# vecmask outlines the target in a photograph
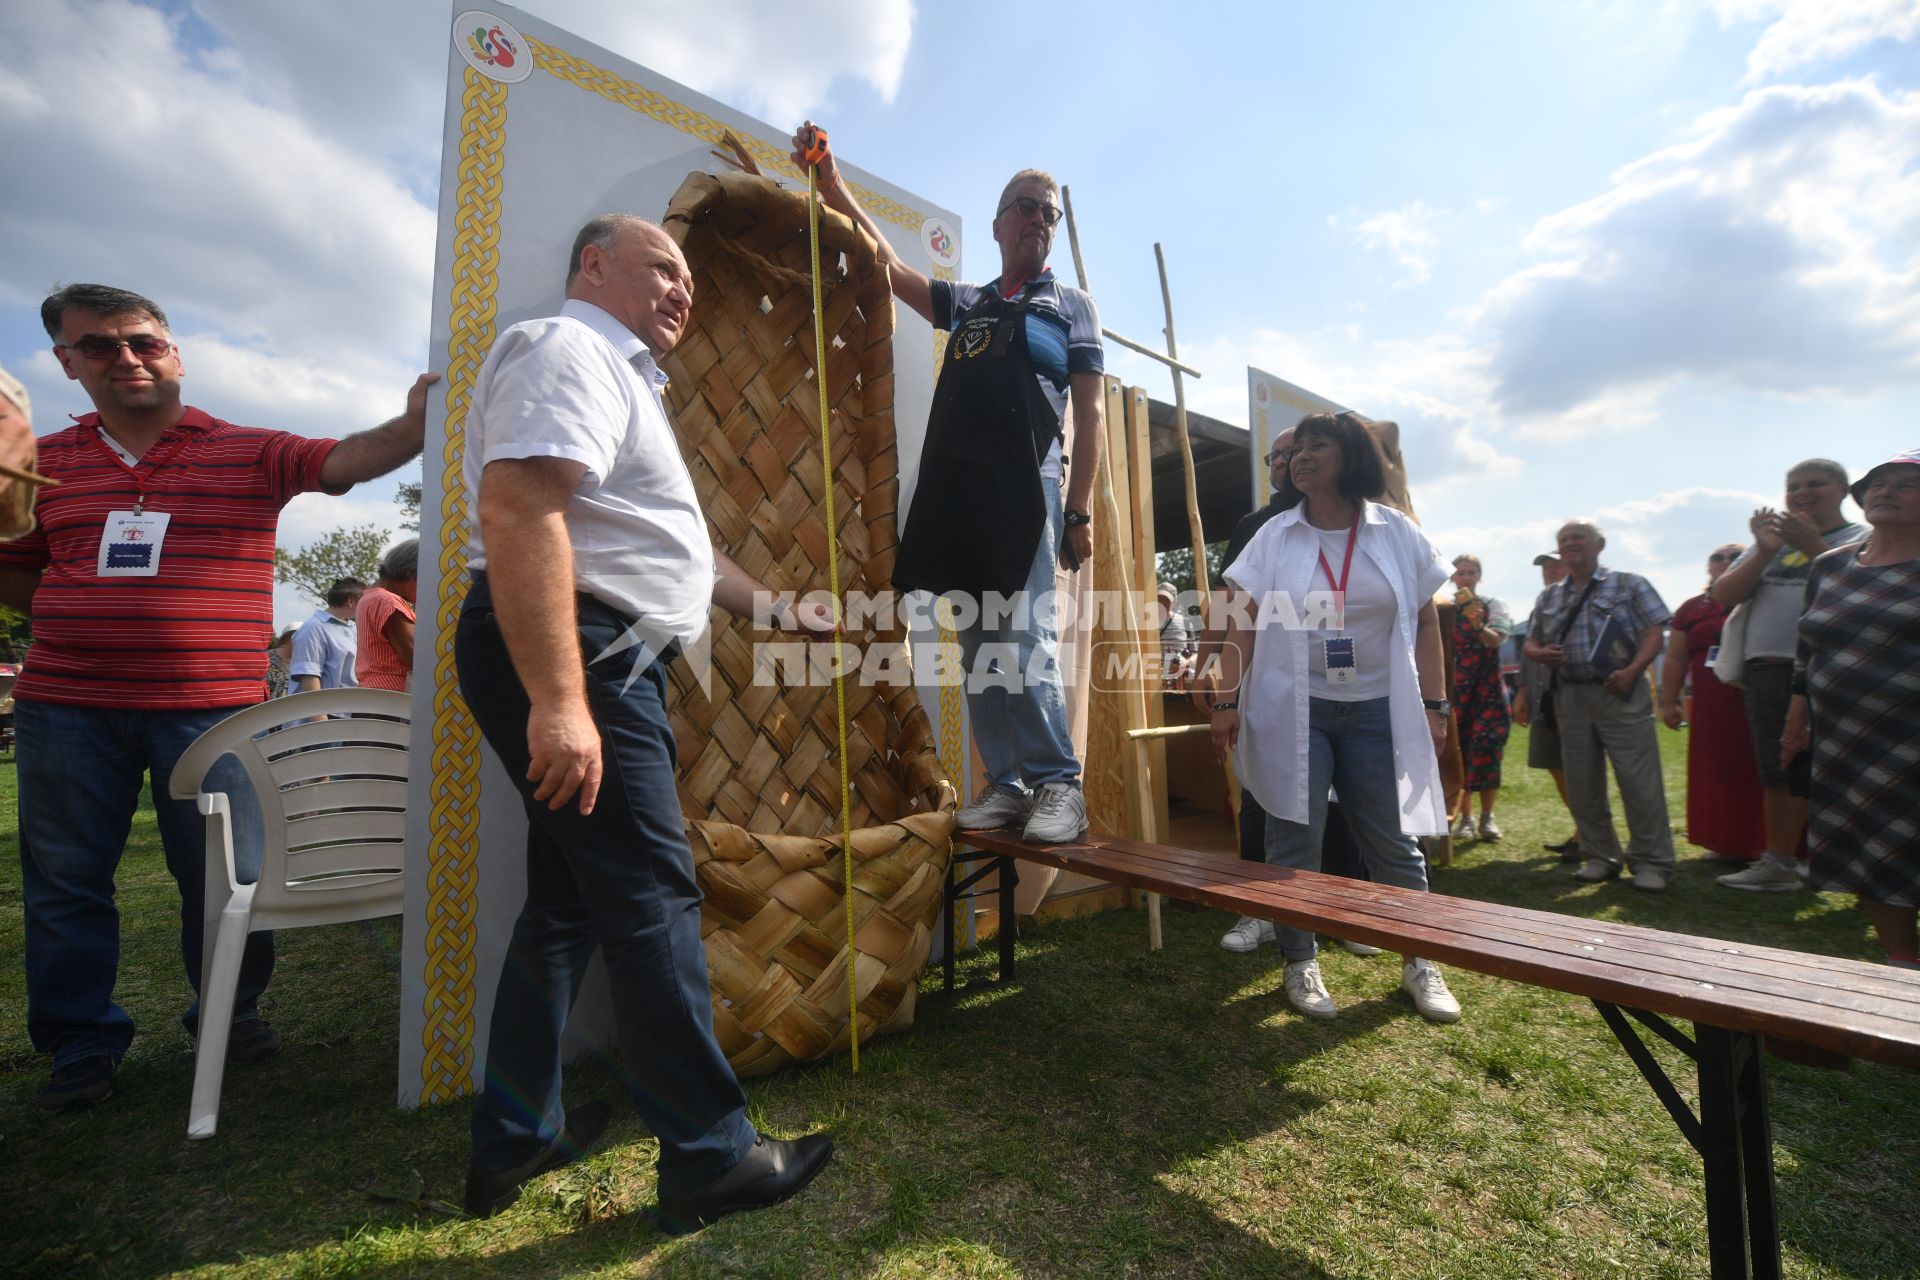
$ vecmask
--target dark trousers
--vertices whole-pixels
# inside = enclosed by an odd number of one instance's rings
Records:
[[[461,688],[486,739],[521,792],[528,819],[526,899],[509,946],[492,1013],[484,1091],[472,1122],[474,1164],[487,1168],[513,1167],[549,1145],[563,1129],[560,1041],[594,947],[603,948],[628,1089],[642,1118],[660,1142],[659,1175],[662,1186],[697,1186],[736,1164],[755,1141],[741,1088],[714,1036],[697,885],[676,792],[674,743],[668,721],[664,662],[632,673],[635,648],[592,662],[626,631],[627,622],[611,609],[582,597],[578,625],[590,709],[601,730],[604,778],[593,814],[582,816],[574,802],[556,811],[532,800],[526,732],[530,705],[498,627],[484,575],[476,575],[458,626],[455,649]]]
[[[1321,852],[1321,871],[1363,881],[1371,879],[1338,803],[1330,803],[1327,809]],[[1266,813],[1249,791],[1243,788],[1239,827],[1239,848],[1242,861],[1266,862]]]

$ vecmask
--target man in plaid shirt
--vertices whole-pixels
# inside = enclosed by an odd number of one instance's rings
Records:
[[[1624,854],[1636,890],[1663,891],[1675,865],[1650,685],[1644,674],[1660,649],[1670,612],[1650,583],[1638,575],[1607,569],[1598,562],[1606,541],[1596,524],[1575,520],[1560,528],[1556,543],[1568,577],[1541,593],[1530,620],[1524,654],[1553,671],[1548,701],[1559,726],[1568,806],[1574,817],[1585,859],[1574,878],[1591,883],[1618,877],[1624,858],[1613,825],[1607,790],[1607,764],[1611,760],[1620,788],[1631,838]]]

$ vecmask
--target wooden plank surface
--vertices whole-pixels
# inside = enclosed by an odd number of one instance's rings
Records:
[[[1249,863],[1162,845],[1095,836],[1075,845],[1033,846],[1005,832],[966,832],[959,839],[974,847],[1075,871],[1196,903],[1431,958],[1435,961],[1563,992],[1920,1070],[1920,975],[1876,965],[1377,885],[1318,873]]]

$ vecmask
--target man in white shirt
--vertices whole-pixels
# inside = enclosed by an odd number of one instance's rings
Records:
[[[327,594],[325,607],[315,612],[295,633],[289,671],[294,690],[300,692],[356,686],[355,667],[357,639],[354,617],[358,603],[366,588],[360,580],[349,577],[335,580]]]
[[[461,687],[488,742],[520,789],[528,817],[527,894],[496,988],[483,1096],[475,1112],[466,1209],[481,1217],[507,1207],[531,1177],[577,1159],[608,1121],[604,1106],[562,1113],[560,1035],[595,945],[603,949],[629,1091],[659,1146],[660,1222],[678,1234],[730,1213],[774,1204],[800,1191],[828,1160],[833,1145],[824,1133],[785,1142],[763,1138],[746,1119],[744,1095],[714,1035],[697,885],[676,792],[674,743],[666,706],[666,661],[704,632],[711,603],[748,617],[758,584],[713,546],[661,398],[666,379],[655,361],[676,345],[691,313],[692,279],[679,247],[657,226],[628,214],[593,219],[575,239],[561,314],[515,325],[500,336],[476,380],[464,459],[467,490],[477,495],[469,563],[474,576],[454,642]],[[829,610],[783,605],[783,625],[831,633]]]

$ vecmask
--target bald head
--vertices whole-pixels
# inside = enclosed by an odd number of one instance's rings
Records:
[[[690,319],[693,283],[690,271],[678,244],[658,225],[636,215],[617,213],[598,216],[582,227],[575,240],[567,283],[567,297],[592,304],[612,315],[636,335],[656,358],[664,356],[677,344]]]

